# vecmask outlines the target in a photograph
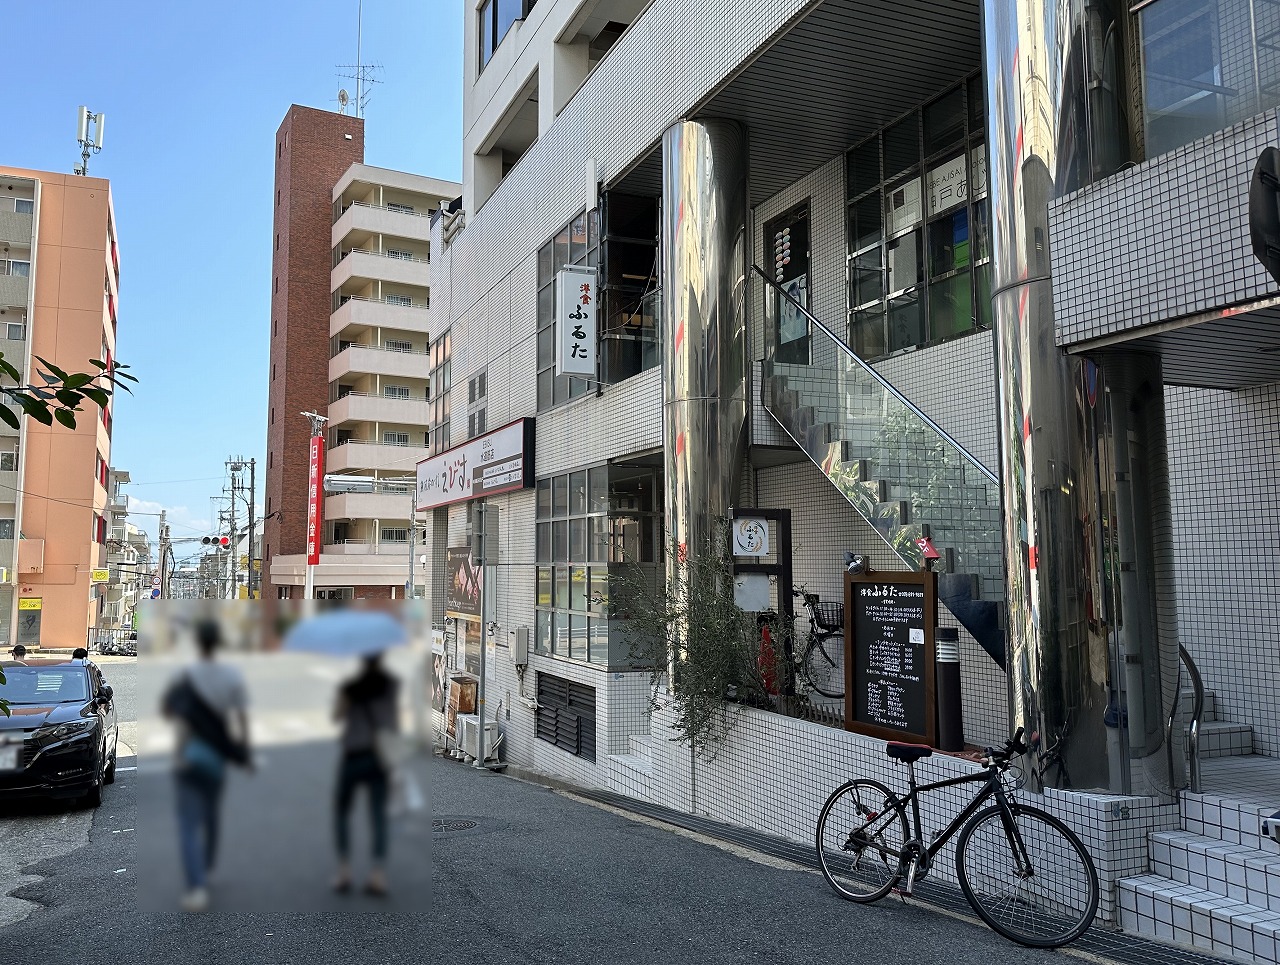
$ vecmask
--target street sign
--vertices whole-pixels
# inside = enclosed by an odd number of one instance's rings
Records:
[[[105,568],[101,569],[96,568],[91,570],[91,583],[107,583],[110,579],[110,570]]]
[[[161,580],[158,575],[152,577],[152,588],[159,588],[161,585]]]
[[[157,599],[161,596],[161,592],[159,588],[154,588],[151,593],[151,599]]]

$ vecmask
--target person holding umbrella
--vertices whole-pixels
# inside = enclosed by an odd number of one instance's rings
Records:
[[[333,716],[342,726],[340,741],[341,752],[335,790],[335,841],[339,864],[332,888],[342,894],[352,888],[349,829],[350,815],[358,788],[367,786],[372,837],[373,863],[364,887],[366,893],[380,897],[389,893],[385,869],[388,847],[388,804],[392,775],[389,745],[398,730],[399,682],[382,667],[381,655],[385,650],[408,642],[402,626],[389,615],[375,612],[342,611],[323,614],[297,625],[285,639],[284,649],[361,658],[360,673],[340,687]]]

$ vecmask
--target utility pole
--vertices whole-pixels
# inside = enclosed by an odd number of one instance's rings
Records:
[[[160,580],[161,599],[170,599],[167,566],[167,556],[169,548],[169,540],[168,527],[166,521],[166,512],[163,508],[159,515],[158,537],[159,561],[158,575]]]

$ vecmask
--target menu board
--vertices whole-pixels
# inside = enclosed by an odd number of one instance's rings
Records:
[[[936,575],[932,573],[848,574],[846,588],[846,636],[850,649],[846,695],[846,728],[876,737],[936,744],[933,629],[936,624]]]

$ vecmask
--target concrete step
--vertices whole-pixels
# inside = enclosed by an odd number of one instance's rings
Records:
[[[1212,691],[1206,691],[1204,695],[1204,701],[1202,721],[1215,721],[1219,719],[1217,715],[1217,703],[1216,694]],[[1189,719],[1194,705],[1194,692],[1188,689],[1180,691],[1179,702],[1179,716],[1184,719]]]
[[[1158,875],[1147,875],[1118,881],[1121,930],[1151,939],[1176,943],[1207,953],[1224,956],[1253,965],[1275,965],[1280,937],[1280,913]]]
[[[1183,830],[1230,843],[1242,844],[1250,848],[1273,855],[1280,855],[1280,842],[1263,832],[1262,823],[1265,818],[1280,810],[1280,806],[1266,806],[1251,802],[1240,801],[1205,792],[1197,794],[1185,789],[1181,794],[1180,805]]]
[[[1252,755],[1253,751],[1253,734],[1251,725],[1220,721],[1202,722],[1200,730],[1200,751],[1203,758]],[[1189,723],[1186,730],[1189,736]]]
[[[1253,848],[1185,831],[1154,832],[1150,837],[1152,870],[1157,874],[1179,882],[1280,913],[1280,856]]]
[[[629,754],[641,757],[648,759],[652,758],[653,739],[651,735],[647,734],[633,734],[628,737]]]
[[[633,754],[621,754],[608,756],[610,791],[645,800],[652,800],[652,777],[653,767],[651,758]]]

